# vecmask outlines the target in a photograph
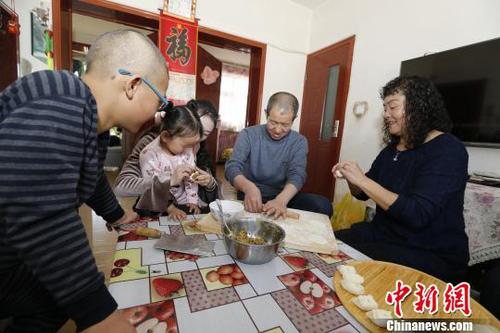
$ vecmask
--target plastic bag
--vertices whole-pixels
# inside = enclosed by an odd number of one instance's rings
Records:
[[[363,221],[365,216],[365,211],[366,207],[364,203],[354,198],[350,193],[346,193],[340,202],[335,206],[334,210],[334,214],[332,218],[332,227],[334,231],[350,228],[352,224]]]

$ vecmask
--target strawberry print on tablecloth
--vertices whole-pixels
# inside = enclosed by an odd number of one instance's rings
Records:
[[[294,254],[290,254],[282,255],[281,257],[294,271],[298,271],[313,268],[314,266],[310,264],[309,260],[299,253],[292,253]]]
[[[167,275],[157,276],[150,278],[151,284],[151,301],[154,302],[181,297],[186,295],[186,294],[182,277],[180,273],[176,273]]]

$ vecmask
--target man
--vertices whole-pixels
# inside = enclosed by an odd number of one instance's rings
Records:
[[[39,71],[21,78],[5,89],[0,96],[0,318],[11,318],[7,332],[56,332],[69,317],[75,321],[78,331],[95,332],[135,332],[134,328],[116,311],[117,305],[105,286],[103,274],[98,271],[77,209],[84,201],[109,223],[115,225],[133,221],[137,214],[123,211],[111,190],[103,171],[103,166],[109,139],[109,128],[116,126],[135,132],[148,120],[154,116],[163,97],[153,90],[166,91],[168,83],[168,73],[166,63],[158,49],[144,36],[130,29],[107,33],[99,37],[91,47],[87,56],[87,69],[82,81],[66,71]]]
[[[328,199],[319,195],[302,193],[299,192],[305,183],[308,147],[306,138],[291,128],[298,112],[298,99],[293,95],[286,92],[278,92],[271,96],[266,107],[267,124],[250,127],[241,131],[234,148],[232,158],[226,163],[225,176],[238,191],[238,199],[244,199],[245,210],[252,212],[263,212],[276,218],[285,216],[287,207],[316,212],[332,216],[332,206]]]

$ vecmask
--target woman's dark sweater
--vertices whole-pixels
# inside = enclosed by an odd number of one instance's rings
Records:
[[[375,240],[421,250],[429,251],[442,258],[451,264],[466,267],[469,257],[467,236],[465,232],[463,212],[465,186],[468,178],[467,168],[468,164],[468,155],[464,146],[460,141],[450,134],[443,134],[415,149],[404,151],[399,151],[389,146],[382,150],[366,175],[388,190],[398,194],[397,200],[385,211],[378,206],[373,222]],[[367,199],[366,195],[360,195],[359,199]]]

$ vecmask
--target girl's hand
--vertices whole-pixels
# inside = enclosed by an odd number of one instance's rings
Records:
[[[170,181],[170,185],[173,186],[179,185],[182,181],[190,176],[190,175],[197,169],[187,164],[183,164],[183,165],[178,166],[172,173]]]
[[[199,174],[194,180],[193,178],[193,182],[201,186],[206,187],[207,187],[212,184],[213,181],[215,181],[211,174],[203,170],[198,168],[197,170]]]
[[[339,171],[346,180],[350,183],[359,187],[366,177],[363,171],[360,167],[357,162],[351,161],[343,161],[338,164],[334,167],[335,171]]]
[[[200,214],[201,210],[200,209],[196,204],[192,204],[188,203],[187,206],[189,208],[189,212],[196,215],[199,214]]]
[[[185,212],[179,209],[173,204],[171,204],[167,209],[167,211],[169,218],[179,221],[185,220],[187,216]]]

